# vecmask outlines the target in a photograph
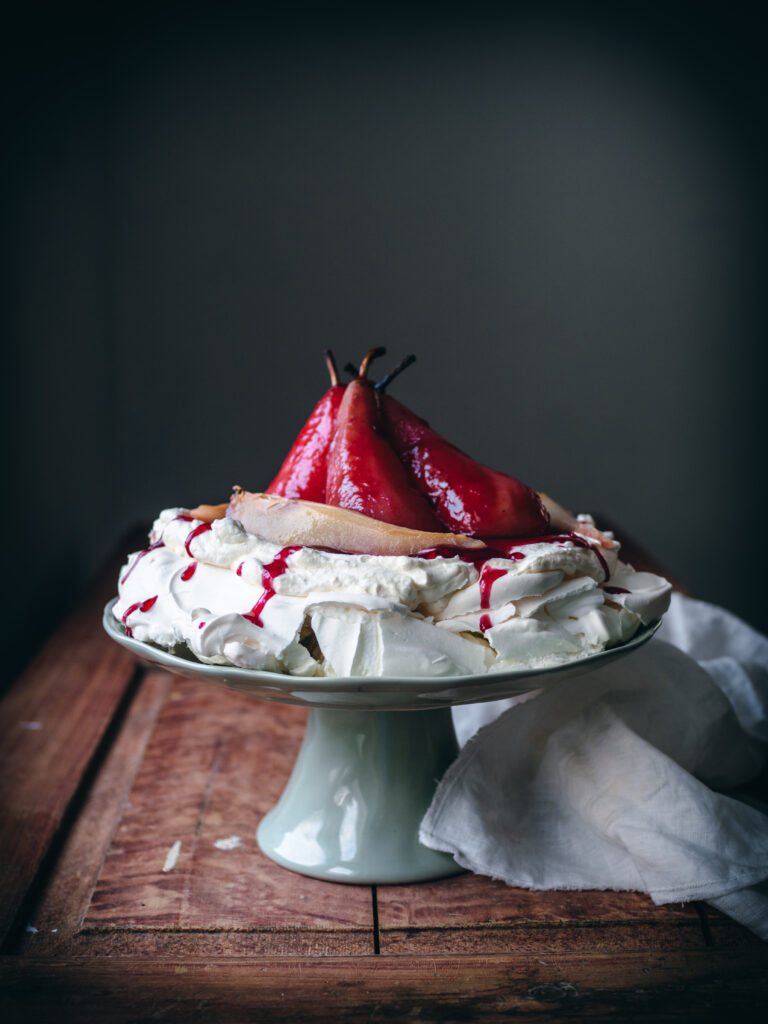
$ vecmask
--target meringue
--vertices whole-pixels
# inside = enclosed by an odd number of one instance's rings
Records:
[[[134,638],[206,662],[303,676],[364,677],[438,677],[556,666],[627,641],[641,627],[660,617],[668,606],[672,585],[657,575],[636,571],[618,560],[618,546],[606,547],[575,533],[500,542],[500,549],[466,553],[443,547],[413,555],[350,554],[297,545],[283,548],[246,531],[235,518],[200,521],[183,508],[165,509],[154,523],[146,550],[130,555],[119,576],[119,594],[113,614]]]

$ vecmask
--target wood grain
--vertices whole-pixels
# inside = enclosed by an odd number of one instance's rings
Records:
[[[502,882],[470,874],[417,886],[380,886],[377,895],[381,953],[424,952],[499,952],[511,949],[568,950],[577,938],[580,948],[599,950],[618,949],[674,949],[703,947],[706,943],[698,912],[692,905],[657,906],[642,893],[603,891],[552,891],[538,892],[509,887]]]
[[[180,679],[175,681],[153,731],[84,922],[84,930],[124,929],[236,931],[295,930],[358,931],[364,952],[373,948],[371,889],[330,884],[285,871],[263,855],[256,843],[256,828],[261,816],[276,802],[290,773],[304,730],[306,712],[293,706],[268,704],[203,682]],[[178,859],[170,870],[162,871],[168,854],[175,842],[181,843]],[[231,849],[219,849],[215,844],[236,835],[240,844]]]
[[[699,920],[695,909],[688,905],[677,904],[659,907],[642,893],[606,891],[535,891],[509,887],[505,883],[478,875],[466,874],[449,879],[412,886],[378,886],[379,923],[382,929],[410,927],[473,927],[477,925],[497,925],[545,922],[557,925],[582,921],[605,924],[617,920]]]
[[[56,942],[57,934],[44,936],[42,930],[37,935],[29,935],[23,951],[25,957],[48,957],[64,960],[84,957],[88,959],[161,956],[165,958],[204,957],[210,960],[246,956],[268,958],[280,956],[305,956],[310,957],[347,956],[364,957],[374,955],[375,947],[371,922],[364,928],[334,928],[332,924],[324,928],[303,927],[300,923],[294,927],[254,928],[239,930],[181,930],[128,928],[78,930],[61,942]]]
[[[68,947],[80,927],[90,901],[91,895],[120,819],[132,783],[141,761],[154,724],[167,695],[171,680],[167,673],[154,671],[144,676],[113,744],[60,851],[55,870],[36,906],[30,908],[29,921],[34,929],[22,934],[22,952],[37,955]]]
[[[768,955],[764,947],[748,951],[711,953],[560,953],[544,958],[526,953],[480,956],[278,958],[266,961],[248,957],[212,962],[199,958],[178,959],[136,958],[9,962],[0,965],[5,1021],[51,1020],[51,1006],[58,1022],[111,1024],[147,1019],[270,1022],[410,1020],[450,1022],[479,1021],[549,1022],[564,1019],[711,1022],[736,1013],[743,1022],[763,1019]]]
[[[114,590],[120,559],[115,558],[84,605],[70,615],[0,703],[0,891],[0,944],[6,939],[35,875],[134,674],[135,660],[106,636],[101,625],[102,607]]]

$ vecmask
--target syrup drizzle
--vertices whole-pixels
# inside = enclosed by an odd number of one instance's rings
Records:
[[[604,573],[605,578],[604,582],[610,578],[610,571],[606,561],[599,548],[574,532],[567,534],[557,534],[511,540],[506,542],[511,549],[539,543],[563,543],[570,542],[577,546],[592,551],[596,557]]]
[[[489,568],[486,564],[482,570],[479,582],[479,586],[481,601],[481,608],[488,609],[490,605],[491,588],[494,581],[506,575],[508,570],[501,568]]]
[[[181,580],[185,582],[189,581],[194,575],[197,568],[198,562],[193,562],[188,566],[187,566],[181,575]]]
[[[152,551],[164,546],[163,540],[158,540],[147,548],[138,553],[134,561],[120,580],[120,585],[124,584],[133,571],[140,560]]]
[[[442,545],[419,553],[415,557],[430,560],[440,557],[450,558],[457,557],[462,561],[469,564],[474,564],[480,571],[487,561],[495,557],[515,561],[522,560],[526,556],[521,552],[511,551],[505,548],[489,545],[481,549],[463,549],[452,547],[448,545]]]
[[[130,627],[127,626],[127,620],[130,615],[137,611],[144,613],[149,611],[154,605],[158,598],[158,594],[143,601],[136,602],[128,607],[124,613],[121,620],[125,627],[126,636],[132,637],[133,633]]]
[[[415,557],[430,560],[440,557],[450,558],[457,557],[462,561],[470,564],[481,565],[491,557],[488,548],[467,550],[453,547],[449,545],[441,545],[421,552]]]
[[[199,535],[212,529],[212,524],[208,523],[201,523],[190,532],[185,541],[185,549],[190,557],[193,557],[190,547],[192,541]],[[192,521],[191,517],[179,516],[176,518],[186,521]]]
[[[150,545],[145,549],[138,553],[134,561],[120,580],[120,585],[124,584],[138,564],[139,560],[148,554],[152,551],[165,546],[163,538]],[[191,553],[189,550],[189,544],[194,537],[199,533],[211,528],[210,524],[202,524],[202,526],[197,528],[191,532],[186,541],[185,546],[191,558]],[[178,514],[173,521],[179,521],[190,522],[194,521],[194,517],[184,514]],[[187,577],[187,569],[181,578],[185,581],[190,578],[194,571],[194,568]]]
[[[563,544],[569,542],[593,552],[598,560],[605,575],[605,582],[610,578],[610,572],[606,561],[599,548],[576,533],[565,534],[550,534],[527,538],[499,539],[492,539],[486,548],[465,550],[446,545],[442,545],[419,553],[417,557],[426,559],[458,557],[463,561],[480,567],[492,557],[501,557],[512,560],[519,560],[526,556],[523,553],[514,549],[535,544]]]
[[[610,572],[606,561],[600,550],[594,545],[575,533],[555,534],[532,537],[492,541],[487,548],[466,550],[443,545],[419,553],[418,557],[428,559],[440,557],[459,557],[463,562],[474,564],[480,573],[479,583],[481,603],[481,609],[489,609],[491,590],[494,581],[507,573],[506,569],[490,569],[485,565],[491,558],[500,557],[508,560],[519,561],[525,557],[524,552],[515,549],[539,543],[560,544],[569,542],[593,552],[599,562],[604,574],[604,582],[610,578]],[[483,634],[492,626],[490,615],[484,613],[479,620],[479,629]],[[624,588],[603,586],[604,591],[610,594],[629,593]]]
[[[261,615],[267,603],[274,595],[274,581],[287,570],[287,560],[290,555],[301,548],[301,545],[285,547],[279,551],[274,560],[262,568],[262,584],[264,591],[260,598],[250,611],[243,616],[258,627],[263,627]]]
[[[479,581],[481,609],[489,609],[492,585],[498,579],[506,575],[508,570],[500,568],[491,568],[483,564]],[[481,616],[479,624],[480,632],[485,633],[491,626],[491,618],[488,614]]]

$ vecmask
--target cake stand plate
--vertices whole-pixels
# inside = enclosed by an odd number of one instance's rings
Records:
[[[145,661],[181,675],[213,682],[262,699],[308,706],[310,712],[304,740],[290,778],[277,805],[263,819],[256,832],[262,852],[284,867],[321,879],[361,884],[408,883],[443,877],[462,871],[451,856],[424,847],[418,840],[419,825],[432,800],[437,783],[459,752],[450,711],[451,706],[500,699],[555,685],[631,653],[651,638],[661,622],[650,623],[624,645],[547,670],[502,671],[485,675],[435,678],[332,678],[300,677],[198,662],[190,654],[172,653],[130,637],[112,614],[115,599],[104,609],[103,626],[111,637]]]

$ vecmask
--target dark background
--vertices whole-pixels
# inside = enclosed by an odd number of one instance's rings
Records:
[[[615,518],[701,597],[723,605],[768,630],[764,533],[766,413],[761,355],[765,324],[765,75],[762,26],[752,6],[542,5],[535,7],[378,9],[224,7],[104,5],[29,6],[6,27],[4,55],[3,282],[6,607],[2,616],[6,670],[14,673],[71,606],[125,530],[167,506],[226,500],[234,482],[256,490],[267,484],[327,381],[321,351],[332,346],[342,364],[380,343],[389,346],[382,370],[413,350],[419,358],[393,391],[469,453],[552,494],[569,507]]]

